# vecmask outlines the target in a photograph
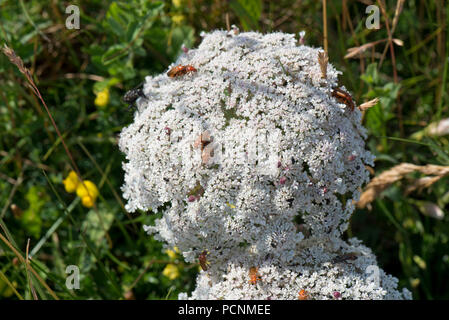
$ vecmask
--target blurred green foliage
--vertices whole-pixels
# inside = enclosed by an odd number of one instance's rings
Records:
[[[185,263],[180,256],[170,257],[165,253],[162,244],[145,234],[141,225],[153,223],[160,213],[127,214],[120,196],[123,179],[121,164],[124,159],[117,146],[117,136],[121,128],[132,121],[132,114],[120,98],[126,91],[139,85],[146,75],[164,72],[180,53],[181,46],[192,47],[200,42],[199,31],[226,27],[226,16],[242,30],[298,32],[306,30],[306,44],[316,46],[323,45],[323,23],[321,1],[273,1],[251,0],[215,1],[211,0],[135,1],[73,1],[80,9],[80,30],[65,28],[67,2],[48,0],[0,0],[0,42],[14,49],[30,70],[84,178],[93,181],[101,191],[96,208],[84,208],[77,197],[65,191],[62,181],[70,171],[70,162],[45,111],[16,67],[0,53],[0,234],[24,256],[30,238],[31,266],[61,299],[174,299],[178,293],[192,290],[198,265]],[[384,60],[380,62],[386,42],[378,44],[354,59],[343,58],[349,48],[388,38],[384,15],[379,30],[365,29],[365,5],[360,1],[327,1],[330,62],[344,72],[340,80],[359,103],[378,97],[380,102],[365,113],[363,121],[369,132],[368,147],[376,156],[376,174],[402,163],[449,165],[449,138],[423,135],[418,142],[410,137],[433,122],[447,117],[449,98],[447,90],[449,7],[441,0],[406,0],[393,37],[404,41],[404,46],[394,46],[396,64],[388,47]],[[409,287],[417,299],[449,299],[449,217],[439,220],[423,214],[423,203],[431,202],[447,212],[449,199],[448,180],[444,178],[428,188],[408,194],[404,192],[407,180],[396,183],[384,192],[366,209],[355,211],[347,236],[359,237],[377,254],[380,264],[387,272],[399,277],[401,286]],[[5,241],[0,241],[0,297],[33,299],[26,269]],[[79,265],[81,278],[80,290],[68,290],[65,285],[67,265]],[[51,293],[31,274],[31,283],[39,298],[51,298]],[[181,275],[172,281],[161,273],[168,263],[178,266]],[[95,105],[95,97],[106,90],[109,98],[105,106]],[[391,26],[395,10],[395,1],[388,1],[387,12]],[[399,76],[397,82],[393,76],[394,68]]]

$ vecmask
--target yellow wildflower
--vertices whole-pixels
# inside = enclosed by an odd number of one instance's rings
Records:
[[[179,249],[175,246],[172,251],[169,249],[164,252],[172,259],[175,259],[177,257],[177,253],[179,253]]]
[[[184,16],[181,14],[176,14],[172,16],[172,20],[175,25],[178,25],[182,23],[184,19]]]
[[[88,208],[89,208],[93,207],[94,203],[95,200],[91,197],[90,196],[86,196],[81,198],[82,204],[84,206]]]
[[[107,88],[102,91],[98,92],[96,95],[95,102],[94,102],[96,106],[102,108],[106,106],[109,102],[109,92],[108,88]]]
[[[95,184],[92,182],[88,180],[84,180],[83,183],[79,183],[76,189],[76,194],[77,192],[78,197],[80,197],[84,206],[89,208],[92,207],[95,201],[99,194],[99,192]]]
[[[81,198],[82,203],[85,207],[89,208],[93,207],[95,201],[99,194],[99,192],[96,186],[92,181],[86,180],[81,182],[75,172],[71,171],[67,177],[67,178],[63,180],[63,183],[67,192],[71,193],[76,191],[77,196]]]
[[[70,193],[71,193],[75,192],[79,182],[79,180],[75,172],[72,170],[69,174],[66,179],[63,180],[63,183],[66,191]]]
[[[172,0],[172,3],[175,8],[177,8],[181,7],[181,6],[183,2],[183,0]]]
[[[173,280],[180,276],[179,270],[177,266],[173,264],[167,264],[162,273],[165,276],[171,280]]]
[[[169,249],[164,252],[172,259],[175,259],[176,258],[176,254],[173,250],[169,250]]]

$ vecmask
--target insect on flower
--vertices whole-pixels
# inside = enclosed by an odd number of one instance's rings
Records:
[[[172,78],[184,75],[190,72],[197,72],[197,69],[190,65],[184,65],[186,66],[180,65],[174,67],[167,72],[167,75]]]
[[[199,255],[199,263],[203,271],[207,271],[209,267],[210,263],[207,259],[208,252],[209,251],[205,250]]]
[[[308,300],[309,297],[307,291],[303,289],[302,288],[299,292],[298,296],[298,300]]]
[[[128,91],[125,94],[122,98],[122,99],[124,102],[129,104],[128,111],[131,107],[135,106],[135,102],[136,102],[138,98],[143,97],[145,96],[142,88],[143,84],[141,84],[135,88]]]
[[[355,104],[350,94],[347,92],[339,88],[334,88],[333,93],[332,91],[332,96],[336,98],[339,102],[346,104],[347,106],[351,108],[351,111],[354,111],[355,107]]]
[[[194,144],[194,148],[196,148],[200,147],[201,151],[202,164],[206,164],[209,160],[210,158],[214,156],[214,146],[210,143],[213,142],[213,136],[211,136],[209,131],[204,131],[206,132],[201,133],[199,137],[195,140]]]
[[[251,267],[249,271],[249,276],[250,278],[249,283],[255,285],[257,282],[262,280],[258,273],[258,268],[256,267]]]
[[[345,253],[347,254],[340,255],[334,258],[332,261],[334,264],[339,263],[351,261],[353,261],[357,259],[359,254],[358,254],[354,252],[349,252],[351,253]]]
[[[212,138],[209,131],[204,131],[206,132],[201,133],[199,137],[195,140],[194,145],[194,146],[196,149],[199,145],[201,149],[201,151],[203,151],[205,147],[213,141],[213,136]]]

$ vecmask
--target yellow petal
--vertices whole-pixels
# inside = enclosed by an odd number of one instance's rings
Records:
[[[183,0],[172,0],[172,3],[175,8],[177,8],[181,7]]]
[[[179,270],[177,266],[173,264],[167,264],[162,273],[165,276],[171,280],[173,280],[180,276]]]
[[[95,105],[101,108],[106,106],[108,104],[109,100],[109,91],[110,90],[106,89],[102,91],[97,93],[94,103],[95,103]]]
[[[99,192],[95,184],[89,180],[84,180],[83,183],[79,183],[76,189],[76,191],[77,195],[81,198],[88,196],[92,197],[94,201],[96,201],[95,200],[99,194]]]
[[[164,252],[172,259],[175,259],[177,257],[177,253],[173,250],[169,250],[169,249]]]
[[[93,207],[94,203],[94,199],[92,197],[88,196],[85,196],[81,198],[82,204],[84,206],[88,208],[89,208]]]
[[[74,183],[78,183],[79,181],[78,177],[75,171],[72,170],[72,172],[71,170],[67,178],[68,179],[72,180]]]
[[[76,173],[72,170],[68,175],[63,181],[64,187],[65,185],[65,190],[70,193],[75,192],[79,182],[79,180]]]
[[[76,191],[77,187],[77,183],[74,183],[72,179],[67,178],[63,180],[63,182],[65,189],[68,193],[72,193]]]

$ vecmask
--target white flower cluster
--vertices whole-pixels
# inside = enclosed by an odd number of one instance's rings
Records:
[[[179,66],[176,74],[147,77],[144,86],[145,97],[138,100],[134,122],[121,132],[119,147],[126,155],[123,195],[128,201],[126,207],[128,211],[142,210],[163,211],[163,216],[152,226],[145,226],[146,230],[171,248],[177,245],[187,262],[197,262],[202,253],[207,251],[205,267],[198,277],[197,287],[192,294],[192,299],[296,299],[301,291],[302,298],[319,299],[337,298],[354,299],[411,298],[410,292],[397,292],[397,280],[377,268],[374,255],[354,239],[347,243],[339,238],[346,229],[361,187],[370,178],[364,164],[373,165],[373,156],[364,149],[365,130],[361,125],[361,113],[335,98],[332,93],[338,85],[338,73],[330,63],[324,79],[318,60],[319,49],[297,44],[294,35],[281,33],[262,34],[253,32],[240,33],[233,29],[203,34],[203,40],[198,49],[185,50],[173,67]]]

